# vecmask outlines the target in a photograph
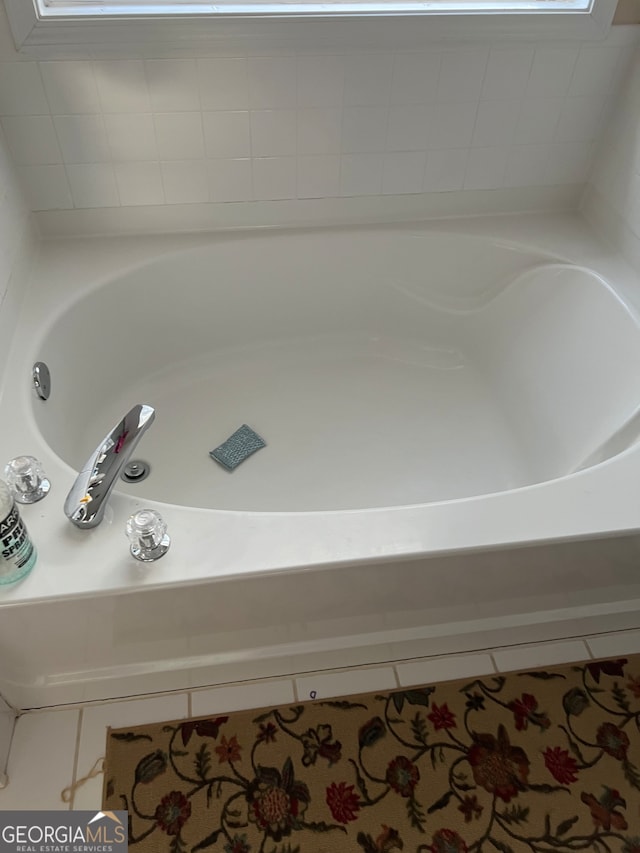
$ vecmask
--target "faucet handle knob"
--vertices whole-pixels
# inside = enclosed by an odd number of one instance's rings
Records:
[[[8,462],[4,469],[4,475],[16,501],[23,504],[29,504],[37,502],[46,496],[50,489],[50,482],[46,477],[42,465],[34,456],[18,456]]]
[[[130,552],[136,559],[146,562],[157,560],[166,553],[169,548],[171,540],[167,532],[167,525],[159,513],[150,509],[143,509],[130,516],[126,525],[126,534],[130,541]]]

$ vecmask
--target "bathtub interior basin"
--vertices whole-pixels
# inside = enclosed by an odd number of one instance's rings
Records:
[[[132,404],[154,405],[157,418],[135,452],[152,470],[145,482],[118,485],[118,490],[153,501],[220,510],[301,512],[421,504],[500,492],[563,477],[629,446],[636,438],[637,378],[631,366],[640,364],[640,329],[636,315],[597,273],[520,245],[470,235],[352,229],[278,236],[231,236],[139,266],[125,275],[92,286],[52,317],[37,354],[52,370],[53,393],[45,405],[33,398],[33,412],[42,435],[57,455],[76,471]],[[208,453],[246,422],[268,444],[230,473],[214,462]]]

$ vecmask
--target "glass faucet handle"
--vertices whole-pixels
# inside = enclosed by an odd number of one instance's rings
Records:
[[[8,462],[4,469],[4,476],[17,502],[24,504],[29,504],[37,502],[46,496],[50,489],[50,482],[46,477],[42,465],[34,456],[18,456]]]
[[[136,559],[147,562],[156,560],[165,554],[169,548],[171,540],[167,532],[167,525],[159,513],[150,509],[143,509],[130,516],[126,525],[126,534],[130,542],[130,552]]]

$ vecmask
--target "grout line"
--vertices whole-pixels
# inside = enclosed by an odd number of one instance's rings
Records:
[[[77,772],[79,756],[79,751],[83,720],[83,715],[84,709],[80,707],[79,712],[75,748],[71,785],[73,793],[68,807],[71,812],[74,808],[75,796],[75,785],[77,778]]]
[[[394,676],[396,681],[396,686],[399,688],[403,687],[402,686],[400,679],[399,674],[397,670],[397,666],[393,665],[392,669],[393,669]]]

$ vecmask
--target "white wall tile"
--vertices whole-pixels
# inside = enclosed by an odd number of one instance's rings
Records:
[[[424,175],[427,155],[426,151],[401,151],[384,154],[382,190],[383,194],[402,194],[422,192]]]
[[[463,187],[470,190],[500,188],[504,182],[507,158],[509,151],[508,147],[502,147],[473,148],[469,151]]]
[[[157,112],[200,111],[200,102],[198,76],[196,61],[187,59],[161,59],[159,60],[146,60],[145,67],[147,81],[152,111]]]
[[[161,163],[161,169],[166,204],[204,203],[209,201],[208,180],[206,166],[204,161],[193,160],[191,161],[174,161]]]
[[[461,49],[444,53],[441,62],[437,94],[438,100],[447,102],[472,101],[479,99],[482,88],[488,61],[488,52],[469,49]]]
[[[434,119],[429,139],[429,147],[435,149],[468,147],[472,140],[478,106],[477,102],[458,103],[454,102],[443,102],[436,105]]]
[[[208,161],[207,167],[209,186],[209,194],[210,200],[215,202],[244,201],[253,199],[252,166],[252,160],[248,159],[223,159]]]
[[[497,145],[508,145],[512,142],[519,117],[520,102],[512,100],[493,100],[489,101],[481,101],[478,106],[472,141],[473,146],[481,147]]]
[[[157,149],[153,116],[149,114],[106,114],[104,118],[105,125],[112,158],[115,161],[150,160],[157,160]]]
[[[640,104],[640,50],[636,47],[633,59],[627,67],[627,79],[613,113],[608,107],[615,99],[608,95],[604,126],[604,137],[590,175],[590,192],[587,197],[586,214],[600,228],[605,230],[607,238],[619,247],[627,259],[637,270],[640,253],[637,237],[640,232],[640,130],[639,110]],[[606,58],[585,50],[586,61],[597,66],[598,59]],[[623,52],[620,58],[619,70],[626,59]],[[578,82],[574,80],[570,89],[574,92]],[[591,71],[587,68],[586,78],[591,77]],[[615,74],[618,80],[619,69]]]
[[[435,50],[426,52],[420,53],[397,54],[394,61],[391,95],[391,103],[401,105],[427,103],[436,99],[441,59],[441,53]]]
[[[100,112],[101,106],[91,61],[77,61],[48,61],[39,63],[49,105],[52,114],[66,115],[73,114],[96,114]]]
[[[62,162],[62,156],[51,116],[8,116],[2,119],[2,126],[15,164],[20,165],[43,164],[53,164]]]
[[[326,154],[337,153],[341,152],[342,136],[342,110],[333,108],[299,109],[297,116],[297,149],[299,154]]]
[[[547,162],[549,154],[548,145],[542,144],[538,145],[514,145],[511,149],[508,156],[504,181],[505,186],[514,187],[545,185],[547,175]]]
[[[332,55],[326,56],[299,56],[297,60],[297,102],[299,107],[306,108],[335,107],[342,104],[344,93],[344,57]]]
[[[383,158],[381,154],[371,153],[363,153],[359,154],[344,154],[341,159],[341,196],[376,195],[381,193],[382,186]]]
[[[587,181],[593,157],[593,144],[589,142],[579,142],[577,143],[561,143],[551,144],[547,147],[549,153],[544,181],[550,185],[581,184]]]
[[[296,110],[266,110],[250,112],[251,138],[251,152],[254,157],[261,157],[279,155],[295,155],[297,148]]]
[[[1,305],[0,318],[0,375],[8,353],[11,334],[20,305],[20,301],[16,286],[6,298],[9,281],[14,272],[19,273],[14,280],[17,284],[23,283],[24,278],[21,272],[27,266],[26,259],[30,253],[29,246],[35,244],[35,234],[31,242],[32,231],[29,219],[29,202],[20,186],[21,176],[13,165],[4,133],[0,125],[0,301]],[[33,167],[23,167],[22,171],[31,172]],[[47,194],[47,202],[51,196]]]
[[[66,166],[67,174],[75,207],[81,208],[104,207],[111,207],[120,205],[113,164],[78,164]]]
[[[602,43],[553,43],[482,48],[472,44],[442,44],[412,51],[333,52],[260,55],[255,47],[251,56],[204,56],[197,58],[73,59],[0,63],[0,109],[14,157],[22,165],[106,166],[102,169],[45,169],[40,191],[35,177],[23,177],[31,200],[44,209],[68,206],[70,186],[75,204],[110,207],[121,203],[112,163],[146,163],[145,169],[119,169],[119,175],[137,175],[138,189],[122,187],[128,204],[159,203],[181,204],[261,198],[317,197],[324,186],[324,193],[346,195],[411,192],[424,151],[430,152],[420,183],[426,193],[498,186],[548,185],[582,181],[591,162],[592,146],[602,132],[602,117],[629,49],[612,38]],[[498,150],[505,151],[504,174],[498,161]],[[617,168],[614,185],[625,184]],[[227,168],[204,161],[225,160]],[[541,163],[545,151],[550,158],[543,170]],[[249,156],[261,161],[251,168]],[[481,150],[469,158],[468,148]]]
[[[397,689],[397,683],[393,667],[385,667],[356,669],[340,672],[325,672],[299,677],[295,679],[297,695],[300,701],[307,701],[379,691]]]
[[[202,114],[198,112],[182,112],[155,114],[154,121],[158,157],[162,160],[173,160],[200,159],[204,157],[204,143]]]
[[[555,141],[590,141],[596,138],[600,129],[606,103],[605,97],[599,96],[588,96],[586,97],[569,97],[565,99],[555,134]]]
[[[0,810],[25,809],[68,810],[70,806],[61,800],[61,791],[72,783],[79,718],[79,710],[64,710],[23,714],[17,721],[7,770],[10,780],[9,787],[0,790]],[[43,759],[46,755],[46,763],[43,767]]]
[[[345,57],[344,103],[349,106],[386,105],[390,96],[393,70],[393,55],[389,53],[384,54],[352,55]]]
[[[105,113],[139,113],[150,112],[151,104],[142,60],[110,60],[94,62],[94,72],[102,108]]]
[[[423,187],[426,192],[438,192],[458,190],[462,189],[469,150],[465,148],[458,149],[449,148],[440,150],[430,150],[427,154],[427,159]]]
[[[529,48],[520,47],[508,49],[495,49],[490,52],[482,89],[482,99],[518,99],[522,97],[526,88],[533,60],[534,50]]]
[[[159,205],[165,203],[161,172],[159,163],[147,162],[124,162],[115,164],[114,167],[121,205],[126,206],[151,205]]]
[[[344,108],[342,131],[342,149],[345,153],[376,152],[384,150],[387,130],[388,112],[387,107],[356,106]]]
[[[556,129],[564,103],[564,98],[526,98],[522,104],[514,136],[514,143],[523,145],[548,142],[554,139]]]
[[[61,165],[33,165],[31,166],[16,167],[32,210],[44,210],[67,209],[74,207],[67,178],[65,167]]]
[[[540,48],[536,49],[526,91],[528,97],[549,97],[565,95],[570,85],[578,54],[578,48],[560,47],[558,48]]]
[[[428,147],[429,133],[434,120],[434,105],[392,105],[389,112],[387,139],[387,151],[417,151],[424,150]]]
[[[312,155],[298,157],[297,166],[297,194],[299,198],[318,198],[338,196],[340,191],[340,157],[336,155]]]
[[[627,178],[627,194],[623,208],[625,212],[626,223],[633,234],[640,237],[640,175],[634,174]]]
[[[248,64],[246,58],[211,58],[198,60],[198,68],[201,106],[203,110],[241,110],[248,109],[249,102]]]
[[[40,115],[49,113],[49,108],[39,70],[36,62],[0,62],[0,115]]]
[[[253,192],[256,200],[269,200],[295,198],[297,193],[296,185],[297,165],[295,157],[272,157],[268,158],[253,158]]]
[[[583,45],[579,51],[569,89],[569,94],[574,96],[603,95],[609,92],[613,85],[619,65],[622,53],[619,47]]]
[[[204,112],[203,121],[207,157],[217,157],[238,158],[249,156],[251,152],[250,135],[250,120],[248,111],[221,111],[217,112]]]
[[[62,153],[62,157],[65,163],[85,163],[106,162],[111,159],[111,152],[102,115],[66,115],[64,116],[54,116],[53,120]]]
[[[292,57],[250,57],[248,61],[249,89],[249,106],[254,109],[295,108],[297,101],[297,66],[296,59]]]

